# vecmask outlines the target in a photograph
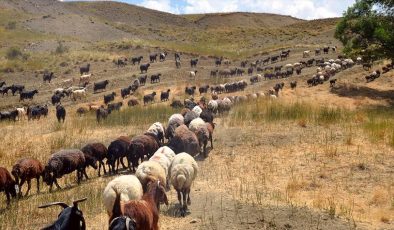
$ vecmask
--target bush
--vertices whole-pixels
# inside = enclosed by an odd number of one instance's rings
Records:
[[[59,41],[55,51],[56,54],[61,54],[65,53],[69,51],[69,48],[63,44],[64,43]]]
[[[6,24],[6,29],[8,30],[12,30],[16,29],[16,22],[14,21],[10,21],[12,22],[8,22],[7,26]]]
[[[12,47],[8,49],[6,53],[6,58],[12,60],[19,58],[23,56],[22,51],[18,48],[20,47]]]

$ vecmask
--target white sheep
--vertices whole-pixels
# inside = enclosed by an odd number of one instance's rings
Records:
[[[91,79],[92,74],[87,74],[80,76],[80,77],[79,81],[80,79],[80,84],[89,83],[90,81],[90,77]]]
[[[167,146],[163,146],[158,149],[149,160],[150,161],[154,161],[158,163],[162,166],[165,171],[167,183],[167,189],[171,188],[170,187],[170,182],[169,178],[170,168],[173,158],[174,160],[175,155],[174,151],[168,147]]]
[[[197,163],[192,156],[187,153],[183,152],[176,155],[172,163],[171,168],[170,179],[171,177],[171,183],[176,191],[178,195],[178,199],[181,205],[181,215],[184,216],[187,210],[187,205],[191,205],[190,194],[191,186],[194,180],[196,179],[198,171],[198,167]],[[183,197],[183,203],[182,200],[182,195]]]
[[[86,98],[86,88],[82,89],[72,91],[72,97],[74,101],[78,99]]]
[[[144,189],[145,190],[146,190],[148,183],[154,181],[158,180],[162,183],[165,184],[167,183],[165,170],[158,162],[152,161],[143,161],[138,167],[135,173],[135,175],[140,181]]]
[[[26,109],[23,107],[19,108],[16,108],[16,109],[18,113],[18,120],[21,120],[26,117],[27,113]]]
[[[191,79],[192,78],[195,79],[197,72],[197,70],[193,71],[190,71],[189,75]]]
[[[120,194],[120,198],[123,203],[130,200],[138,200],[142,198],[143,194],[142,184],[136,176],[132,175],[123,175],[117,177],[108,183],[104,190],[103,195],[103,202],[105,207],[107,211],[108,216],[112,215],[113,206],[116,198],[116,194]]]
[[[169,140],[174,136],[175,130],[177,127],[184,124],[184,117],[181,115],[183,114],[173,114],[169,119],[167,127],[165,131],[165,137]]]
[[[211,111],[216,114],[218,109],[218,102],[215,100],[210,100],[208,103],[207,108]]]
[[[202,111],[201,107],[197,105],[192,109],[193,113],[194,111],[199,117]]]
[[[311,56],[310,55],[310,50],[307,50],[303,52],[303,58]]]
[[[163,144],[164,143],[164,139],[165,131],[164,127],[160,122],[156,122],[150,126],[146,132],[154,135],[159,138],[160,142],[161,140]]]

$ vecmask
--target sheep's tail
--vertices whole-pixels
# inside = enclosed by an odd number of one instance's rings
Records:
[[[183,188],[184,184],[186,183],[186,179],[185,175],[181,174],[182,175],[178,175],[176,179],[177,183],[179,187],[179,188]]]

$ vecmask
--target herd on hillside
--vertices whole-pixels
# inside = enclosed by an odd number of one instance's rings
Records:
[[[10,171],[0,166],[0,191],[5,191],[8,206],[12,197],[22,197],[22,186],[27,183],[26,197],[30,191],[32,178],[37,180],[37,194],[40,190],[40,177],[49,187],[50,192],[54,185],[61,190],[58,179],[75,171],[78,185],[84,178],[88,179],[86,168],[91,167],[97,170],[98,176],[105,174],[119,174],[119,166],[135,174],[119,176],[109,182],[103,192],[103,202],[109,218],[109,229],[158,229],[160,204],[168,204],[166,193],[172,186],[177,192],[180,205],[179,212],[181,216],[185,216],[191,203],[190,195],[191,187],[197,175],[198,167],[194,157],[206,158],[209,152],[208,143],[213,150],[214,117],[229,111],[234,104],[266,96],[273,99],[277,98],[284,87],[284,82],[277,83],[266,93],[252,93],[247,95],[219,97],[222,93],[231,93],[244,90],[248,84],[244,79],[223,84],[214,85],[190,86],[185,87],[185,93],[192,97],[183,101],[173,100],[170,106],[179,109],[180,113],[174,114],[170,117],[165,128],[161,122],[155,122],[142,134],[132,138],[121,136],[114,140],[107,146],[101,143],[90,143],[79,149],[69,149],[61,150],[51,155],[45,164],[33,158],[23,158],[16,162]],[[322,50],[324,54],[330,52],[330,46],[315,50],[315,57],[289,64],[270,66],[269,65],[285,60],[290,56],[291,50],[283,51],[276,55],[253,61],[241,61],[241,67],[211,70],[211,77],[249,76],[250,84],[255,84],[263,80],[286,78],[295,74],[300,75],[304,68],[316,66],[316,72],[306,83],[311,87],[328,82],[334,87],[336,79],[332,77],[340,71],[351,67],[356,64],[361,64],[366,71],[372,68],[371,63],[363,63],[361,57],[354,61],[341,55],[336,59],[318,58]],[[62,98],[69,97],[75,101],[86,97],[87,87],[92,79],[91,65],[80,66],[80,81],[74,79],[64,80],[64,84],[78,82],[79,86],[72,86],[54,89],[51,100],[56,109],[56,116],[59,122],[64,122],[66,115],[66,109],[61,103]],[[129,64],[140,65],[141,75],[128,86],[120,90],[120,94],[123,99],[129,96],[128,106],[135,106],[140,104],[139,100],[132,96],[140,87],[145,85],[148,77],[147,70],[158,60],[164,63],[168,53],[149,54],[149,63],[141,64],[143,57],[121,58],[113,62],[120,68]],[[44,208],[59,204],[63,209],[58,218],[48,229],[52,229],[62,225],[67,229],[86,229],[85,222],[82,212],[77,205],[87,199],[73,201],[72,207],[60,202],[51,203],[39,207]],[[123,102],[114,102],[117,92],[112,92],[103,96],[104,105],[89,104],[89,108],[79,107],[76,112],[81,115],[91,110],[95,111],[98,123],[104,120],[112,112],[118,110],[123,106]],[[27,117],[29,121],[48,115],[48,105],[36,105],[0,112],[0,120],[21,120]],[[6,96],[10,90],[12,95],[20,94],[20,101],[27,99],[32,100],[38,90],[26,90],[23,85],[9,85],[0,81],[1,93]],[[374,71],[366,77],[368,83],[394,68],[391,63],[379,70]],[[93,83],[93,92],[104,91],[109,83],[109,79]],[[156,91],[143,96],[142,103],[146,105],[155,101]],[[220,58],[214,60],[215,67],[231,65],[231,60]],[[200,95],[211,92],[211,100],[204,97],[197,101],[193,97],[197,90]],[[50,82],[56,74],[46,71],[43,75],[43,82]],[[169,101],[171,89],[160,93],[160,101]],[[151,84],[160,83],[161,73],[150,75]],[[175,53],[175,68],[181,68],[181,54]],[[199,59],[194,58],[189,61],[192,69],[197,67]],[[193,70],[187,73],[191,79],[196,78],[197,70]],[[312,51],[303,51],[303,58],[311,56]],[[290,84],[291,89],[297,88],[297,81],[293,80]],[[336,52],[336,47],[331,47],[332,52]]]

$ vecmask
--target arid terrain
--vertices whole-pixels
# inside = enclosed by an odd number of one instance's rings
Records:
[[[61,149],[80,148],[87,143],[98,140],[106,145],[121,135],[132,137],[141,134],[153,123],[158,121],[166,125],[171,114],[181,111],[168,106],[174,100],[183,100],[190,97],[184,91],[186,86],[214,85],[243,80],[249,84],[244,91],[219,94],[219,98],[246,95],[259,92],[264,93],[282,81],[285,85],[276,99],[261,97],[233,105],[229,112],[215,117],[214,145],[206,159],[198,159],[199,173],[192,187],[190,211],[186,217],[179,217],[177,194],[173,188],[168,193],[170,206],[160,206],[160,229],[394,229],[394,70],[384,74],[373,82],[366,83],[365,76],[386,65],[388,61],[375,62],[371,70],[364,70],[360,64],[338,72],[333,78],[338,80],[333,88],[328,81],[311,88],[306,82],[317,71],[315,65],[303,69],[301,74],[279,79],[263,80],[251,85],[247,74],[227,78],[210,76],[210,71],[240,67],[242,60],[253,61],[277,54],[284,50],[291,49],[289,58],[267,66],[285,65],[314,58],[335,59],[341,52],[341,43],[333,38],[337,18],[308,21],[280,15],[239,13],[196,15],[174,15],[120,3],[98,2],[79,2],[65,3],[49,0],[6,0],[0,2],[0,81],[5,81],[7,85],[22,84],[28,89],[38,89],[39,93],[31,100],[20,102],[19,96],[0,96],[0,111],[22,106],[49,104],[49,116],[40,120],[0,121],[0,166],[10,170],[17,160],[26,156],[36,158],[45,164],[51,154]],[[47,185],[41,184],[41,193],[37,194],[34,180],[29,196],[13,202],[7,209],[4,193],[0,193],[0,229],[38,229],[55,220],[61,208],[38,209],[39,205],[54,201],[70,202],[74,199],[88,197],[80,206],[86,218],[87,229],[108,229],[108,217],[102,202],[102,192],[107,183],[116,176],[97,176],[97,172],[90,168],[87,173],[91,178],[77,186],[75,172],[58,180],[63,189],[49,193]],[[129,86],[140,74],[139,65],[116,66],[113,61],[124,57],[143,56],[142,63],[149,63],[149,53],[168,51],[167,61],[152,63],[147,75],[162,73],[160,84],[151,84],[149,77],[145,86],[140,87],[133,95],[142,103],[142,96],[150,93],[171,90],[169,102],[160,102],[158,96],[152,105],[127,107],[127,99],[120,98],[120,89]],[[86,99],[74,101],[69,98],[61,100],[67,111],[66,123],[58,123],[55,116],[55,108],[50,102],[54,89],[64,86],[64,80],[80,78],[79,67],[91,63],[91,78]],[[103,105],[103,95],[117,92],[115,102],[123,101],[122,111],[112,113],[104,122],[97,124],[94,111],[79,117],[75,111],[80,107],[88,108],[88,104]],[[110,80],[105,92],[93,93],[93,81]],[[314,48],[339,46],[337,51],[314,56]],[[42,73],[46,70],[53,71],[56,77],[50,84],[42,82]],[[18,47],[22,53],[20,57],[13,59],[6,58],[10,47]],[[229,65],[215,66],[215,58],[221,56],[232,61]],[[181,53],[182,68],[175,68],[174,52]],[[199,58],[197,68],[190,68],[190,58]],[[201,95],[197,92],[194,99],[211,98],[211,92]],[[311,57],[303,58],[303,50],[312,50]],[[198,70],[195,80],[188,77],[192,70]],[[290,88],[290,81],[298,81],[295,89]]]

